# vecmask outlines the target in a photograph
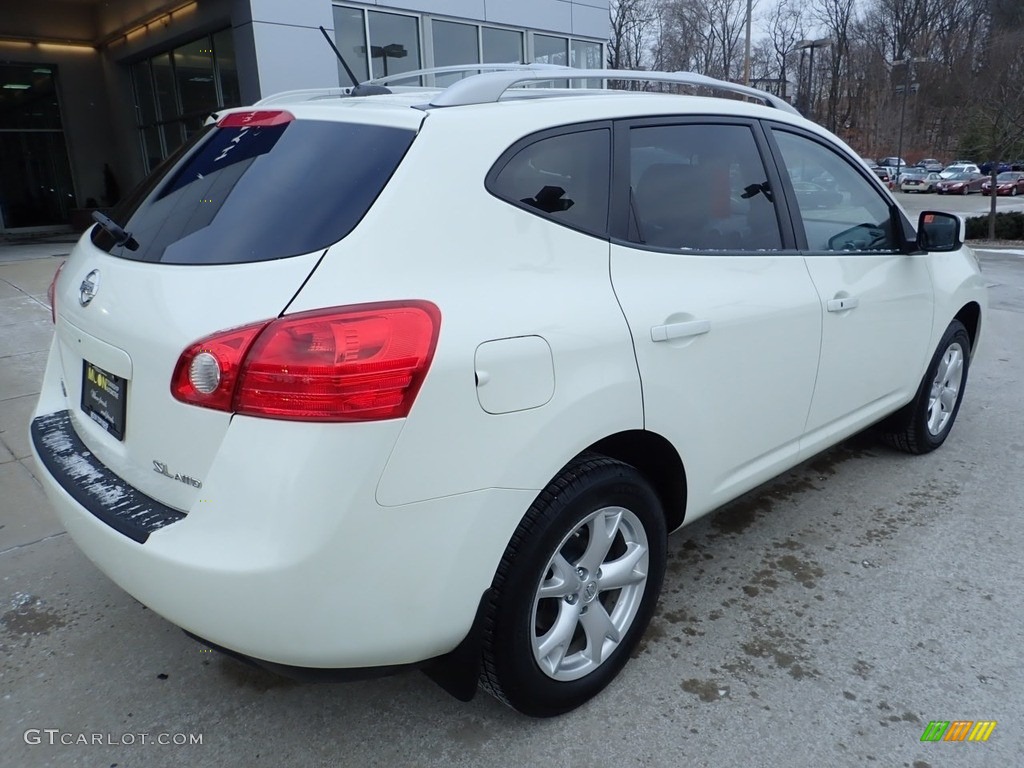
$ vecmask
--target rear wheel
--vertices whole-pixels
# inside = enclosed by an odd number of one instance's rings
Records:
[[[518,711],[534,717],[552,717],[576,708],[601,691],[623,667],[653,615],[664,574],[666,529],[661,504],[648,483],[634,467],[593,453],[571,463],[557,475],[535,501],[512,538],[496,574],[485,626],[481,686]]]
[[[967,379],[970,357],[970,338],[963,324],[954,320],[946,330],[913,401],[880,425],[883,436],[892,446],[909,453],[922,454],[938,448],[946,439],[958,413]]]

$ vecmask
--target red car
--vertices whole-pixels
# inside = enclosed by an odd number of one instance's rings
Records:
[[[996,194],[1015,196],[1024,192],[1024,172],[1018,172],[1006,171],[998,174],[996,178]],[[988,180],[983,183],[981,189],[983,195],[987,195],[991,194],[992,181]]]
[[[943,180],[937,183],[935,187],[938,194],[956,194],[967,195],[975,191],[980,191],[985,180],[985,177],[979,174],[967,173],[962,173]]]

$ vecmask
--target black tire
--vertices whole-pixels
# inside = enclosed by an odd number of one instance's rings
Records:
[[[881,424],[880,428],[883,438],[893,447],[911,454],[924,454],[936,449],[945,441],[956,419],[966,386],[970,362],[970,338],[963,324],[955,319],[946,330],[930,363],[913,401]],[[941,397],[934,403],[939,409],[935,415],[937,423],[930,427],[929,420],[932,403],[933,387],[948,353],[957,354],[961,357],[959,379],[953,404],[945,403]],[[944,371],[944,382],[940,385],[948,389],[953,372]]]
[[[965,183],[965,185],[962,189],[961,194],[964,195],[968,195],[969,193],[969,188]]]
[[[632,466],[595,454],[586,454],[567,465],[538,496],[512,537],[495,575],[485,621],[480,686],[508,705],[529,717],[551,717],[570,711],[599,693],[625,665],[654,613],[665,570],[666,524],[660,501],[645,478]],[[590,533],[582,523],[596,515],[607,524],[616,523],[611,546],[596,562],[593,558],[602,548],[589,549]],[[631,583],[623,588],[600,589],[601,567],[579,579],[581,565],[595,562],[609,570],[616,561]],[[596,626],[604,630],[604,616],[622,624],[615,629],[619,639],[601,635],[605,656],[595,661],[587,656],[587,635]],[[572,625],[566,642],[554,643],[556,617]],[[541,659],[553,667],[546,672],[535,654],[543,651],[545,637],[555,650]],[[626,554],[643,551],[640,540],[646,541],[646,556],[633,566]],[[539,598],[540,588],[545,582],[562,596]],[[556,573],[556,555],[563,556],[561,572],[571,577],[562,581]],[[620,519],[606,508],[624,509]],[[633,549],[626,549],[626,538],[633,539]],[[581,616],[590,611],[590,620]]]

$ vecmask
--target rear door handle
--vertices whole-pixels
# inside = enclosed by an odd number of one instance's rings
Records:
[[[859,298],[852,296],[841,298],[835,298],[827,301],[826,306],[828,312],[840,312],[856,308],[859,304]]]
[[[653,342],[659,342],[705,334],[710,331],[710,320],[696,320],[655,326],[651,327],[651,338]]]

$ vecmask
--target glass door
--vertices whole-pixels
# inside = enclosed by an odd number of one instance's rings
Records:
[[[14,229],[60,225],[68,223],[71,208],[75,207],[74,191],[56,91],[56,67],[51,65],[4,63],[0,65],[0,229]]]

